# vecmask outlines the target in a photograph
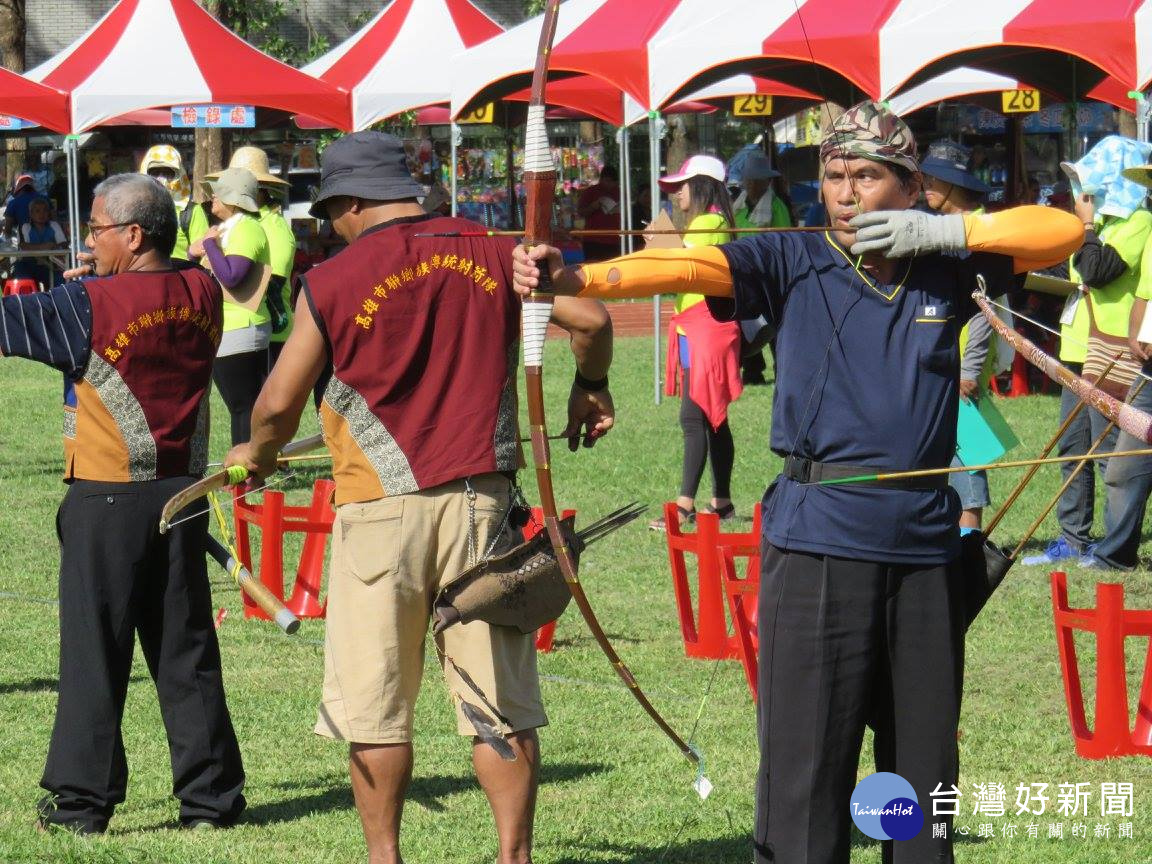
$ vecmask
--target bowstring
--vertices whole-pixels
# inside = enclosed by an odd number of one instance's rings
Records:
[[[297,472],[293,470],[285,473],[275,475],[274,479],[269,480],[261,486],[251,489],[247,489],[239,495],[229,498],[227,502],[230,505],[250,494],[262,491],[285,482],[295,476]],[[209,506],[196,512],[169,523],[169,530],[173,527],[211,512],[213,508]],[[214,490],[207,495],[212,495],[218,490]]]
[[[845,298],[836,315],[830,315],[832,326],[832,334],[826,344],[822,358],[812,374],[807,398],[788,455],[795,458],[802,437],[807,435],[806,425],[809,421],[818,389],[821,371],[826,370],[833,345],[839,340],[841,330],[851,310],[851,306],[863,299],[866,287],[866,281],[861,271],[863,255],[857,255],[853,268],[855,274],[860,276],[859,293],[854,296],[852,290],[855,286],[855,276],[845,292]],[[834,152],[841,161],[858,213],[863,212],[860,197],[856,190],[855,181],[849,170],[847,155],[835,126],[836,119],[832,115],[827,94],[821,103],[829,121],[829,133],[832,137]],[[815,76],[818,91],[826,94],[820,65],[816,60],[808,35],[798,0],[792,0],[796,15]],[[824,201],[826,220],[830,213],[827,201]],[[827,231],[832,231],[829,224]]]

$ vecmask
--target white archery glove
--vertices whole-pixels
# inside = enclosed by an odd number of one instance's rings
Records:
[[[889,210],[863,213],[852,218],[849,224],[856,229],[856,239],[849,251],[854,255],[878,252],[891,259],[910,257],[935,252],[963,252],[967,247],[963,214],[940,215],[914,210]]]

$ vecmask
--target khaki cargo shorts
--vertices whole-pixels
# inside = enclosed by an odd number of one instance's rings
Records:
[[[335,520],[327,605],[323,696],[315,732],[325,736],[357,743],[405,743],[412,740],[413,711],[421,683],[432,603],[439,590],[468,567],[470,515],[463,479],[420,492],[339,506]],[[507,723],[496,722],[505,734],[547,725],[540,692],[533,635],[479,621],[452,625],[436,638],[439,650],[465,671]],[[476,496],[474,505],[478,555],[484,553],[509,507],[510,483],[502,474],[487,474],[469,479]],[[458,733],[471,737],[476,732],[460,711],[461,697],[489,714],[493,713],[461,679],[451,663],[440,662],[456,709]]]

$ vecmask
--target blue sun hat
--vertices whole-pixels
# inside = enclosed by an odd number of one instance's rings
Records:
[[[920,168],[922,173],[949,184],[960,187],[981,195],[987,195],[991,190],[986,184],[968,170],[971,153],[970,149],[950,139],[943,139],[930,145],[925,158],[921,161]]]
[[[1142,207],[1148,193],[1147,188],[1124,176],[1125,170],[1147,164],[1152,153],[1152,144],[1116,134],[1103,137],[1076,163],[1063,162],[1059,165],[1069,179],[1074,197],[1078,198],[1084,194],[1093,195],[1097,215],[1127,218]]]

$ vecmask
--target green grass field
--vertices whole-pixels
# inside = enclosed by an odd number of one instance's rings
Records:
[[[230,832],[177,832],[166,743],[153,688],[139,657],[130,687],[123,731],[131,770],[128,794],[105,837],[90,839],[36,833],[32,815],[54,711],[57,649],[55,509],[61,497],[60,376],[26,361],[0,361],[0,717],[0,864],[12,862],[293,862],[299,864],[364,860],[363,843],[347,779],[345,748],[311,733],[321,683],[323,622],[308,621],[292,639],[265,623],[243,621],[238,591],[221,571],[213,574],[215,605],[230,610],[219,632],[230,704],[246,762],[249,808],[242,824]],[[663,536],[648,531],[645,519],[592,548],[581,563],[586,590],[609,635],[655,704],[683,735],[693,729],[716,791],[702,803],[691,789],[694,772],[637,706],[611,670],[573,607],[559,623],[556,652],[540,657],[551,725],[542,731],[543,767],[534,859],[541,864],[747,862],[753,817],[753,778],[757,759],[753,705],[739,665],[685,659],[671,589]],[[961,825],[971,832],[956,843],[961,862],[1152,862],[1152,762],[1138,758],[1086,762],[1075,755],[1064,704],[1046,570],[1017,567],[969,633],[961,750]],[[650,342],[621,339],[612,378],[619,415],[617,429],[592,451],[554,452],[554,469],[561,505],[577,507],[584,521],[637,498],[657,508],[678,485],[681,446],[675,399],[653,406]],[[409,864],[492,862],[496,845],[483,795],[471,777],[467,742],[455,735],[451,711],[433,661],[417,712],[416,774],[405,813],[403,843]],[[771,388],[750,388],[731,411],[738,452],[734,496],[745,517],[779,464],[767,451]],[[1036,396],[1000,403],[1023,443],[1013,456],[1033,455],[1056,428],[1057,399]],[[1058,486],[1058,470],[1044,468],[997,532],[1001,544],[1016,540]],[[549,343],[552,422],[557,429],[572,365],[562,344]],[[1101,783],[1133,783],[1133,816],[1101,816]],[[1014,818],[1017,784],[1049,783],[1046,814]],[[1006,816],[973,815],[973,783],[1004,785]],[[1092,794],[1087,815],[1057,815],[1057,786],[1085,782]],[[1126,575],[1130,606],[1152,607],[1148,574]],[[284,482],[292,501],[302,503],[321,468],[310,467]],[[1092,606],[1095,575],[1072,575],[1074,603]],[[880,845],[859,835],[854,861],[880,862]],[[217,403],[213,456],[226,452],[226,416]],[[1131,639],[1130,678],[1138,684],[1146,646]],[[1020,472],[993,474],[993,498],[1002,500]],[[1048,839],[1049,824],[1064,823],[1064,839]],[[1054,536],[1056,520],[1049,518],[1038,539]],[[871,754],[864,752],[860,776],[871,773]],[[1132,823],[1132,838],[1118,837],[1121,822]],[[1073,823],[1083,824],[1088,837],[1072,837]],[[979,837],[982,823],[992,826],[994,837]],[[1097,824],[1109,826],[1109,837],[1097,837]],[[530,499],[533,479],[522,475]],[[316,429],[310,417],[301,434]]]

